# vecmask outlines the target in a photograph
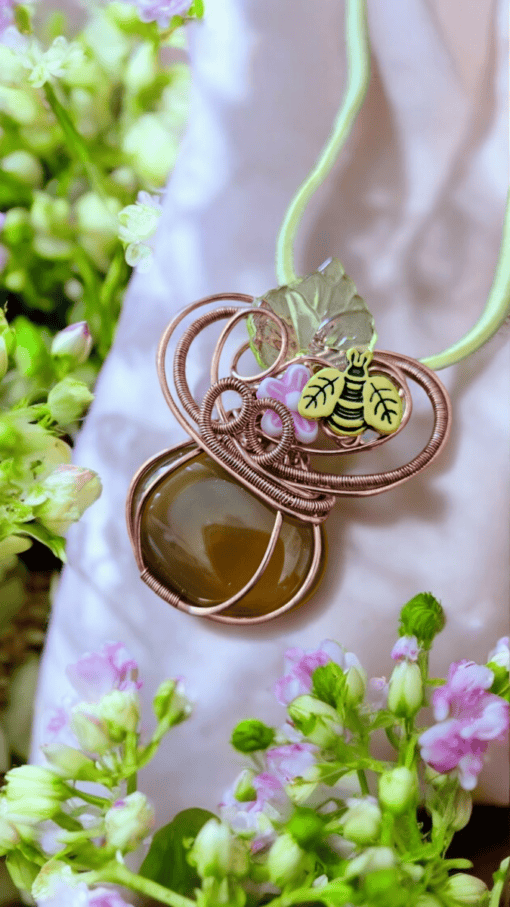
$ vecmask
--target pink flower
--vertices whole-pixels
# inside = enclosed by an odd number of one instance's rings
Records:
[[[142,683],[138,679],[138,665],[131,657],[122,643],[106,643],[98,652],[87,653],[74,664],[67,666],[66,673],[73,686],[81,697],[89,701],[96,701],[103,695],[114,689],[122,690],[141,689]]]
[[[0,37],[7,28],[12,25],[14,21],[13,0],[0,0]]]
[[[377,711],[385,708],[387,704],[389,685],[385,677],[383,676],[370,678],[367,685],[367,698],[373,711]]]
[[[118,891],[101,887],[90,891],[82,881],[74,884],[65,881],[55,882],[48,897],[38,897],[39,907],[60,907],[64,904],[68,907],[132,907],[121,896]]]
[[[438,772],[443,774],[456,768],[461,786],[468,791],[476,787],[477,777],[483,766],[483,757],[491,740],[502,739],[509,725],[508,703],[499,697],[487,692],[492,683],[494,674],[487,668],[465,660],[451,664],[446,684],[433,693],[433,711],[438,723],[424,732],[419,739],[422,758]]]
[[[420,650],[416,636],[403,636],[398,639],[393,648],[391,654],[391,658],[394,660],[400,660],[405,659],[416,663]]]
[[[317,438],[318,426],[317,422],[307,420],[298,413],[298,403],[303,389],[311,376],[309,370],[303,365],[295,364],[290,366],[280,378],[267,377],[260,384],[256,394],[258,399],[269,397],[282,403],[291,411],[297,440],[303,443],[312,442]],[[282,419],[272,410],[266,410],[262,418],[261,425],[262,430],[272,437],[279,437],[282,432]]]
[[[318,751],[318,748],[308,743],[292,743],[269,749],[266,754],[268,767],[273,774],[284,784],[291,782],[297,777],[302,777],[306,771],[315,764],[315,755]]]
[[[312,675],[315,670],[331,661],[335,662],[346,672],[353,666],[359,666],[359,661],[353,653],[347,652],[333,640],[325,640],[320,643],[318,650],[303,650],[297,647],[288,649],[285,654],[285,666],[286,674],[275,683],[275,695],[278,702],[283,705],[287,705],[299,696],[309,693],[312,688]]]
[[[279,824],[289,818],[293,808],[281,781],[276,775],[269,772],[263,772],[253,778],[252,785],[256,794],[255,799],[248,801],[240,801],[234,796],[239,782],[237,778],[232,787],[225,793],[223,801],[219,804],[221,817],[236,832],[240,834],[256,834],[252,844],[252,850],[257,851],[276,838],[276,833],[273,823]]]
[[[191,0],[135,0],[141,21],[146,22],[156,21],[160,28],[167,28],[172,17],[176,15],[185,15],[188,11],[191,5]]]

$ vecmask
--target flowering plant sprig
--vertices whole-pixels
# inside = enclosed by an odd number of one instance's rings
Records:
[[[60,559],[65,559],[64,536],[68,529],[98,497],[101,491],[101,484],[97,475],[90,470],[71,464],[71,447],[61,436],[70,434],[92,399],[88,386],[79,376],[91,349],[91,337],[86,323],[72,325],[55,336],[51,347],[45,345],[40,332],[27,321],[19,318],[11,328],[0,309],[0,576],[11,566],[15,556],[29,548],[34,539],[44,544]]]
[[[82,30],[69,39],[64,14],[51,14],[34,35],[31,7],[9,0],[2,7],[0,23],[0,302],[8,300],[10,314],[52,313],[51,323],[58,329],[73,321],[88,321],[97,354],[92,361],[97,369],[110,347],[131,268],[147,270],[152,255],[150,239],[160,215],[153,216],[149,230],[139,217],[134,225],[131,208],[139,214],[148,206],[157,211],[153,194],[162,189],[173,166],[188,112],[189,70],[183,59],[184,26],[203,15],[202,0],[147,0],[87,3],[88,17]]]
[[[469,822],[472,791],[490,741],[500,740],[508,729],[508,637],[499,640],[484,666],[465,660],[452,664],[446,679],[428,677],[427,653],[445,618],[438,602],[430,595],[419,595],[403,608],[400,637],[391,652],[395,664],[388,683],[382,678],[371,684],[357,657],[329,639],[314,650],[288,649],[284,676],[276,683],[275,695],[288,714],[282,727],[270,727],[257,718],[241,721],[232,733],[232,746],[251,760],[222,798],[218,817],[201,809],[187,809],[156,833],[138,874],[127,868],[124,858],[152,833],[153,808],[136,788],[136,773],[156,752],[163,735],[191,711],[179,680],[164,681],[153,700],[156,728],[146,742],[139,733],[138,667],[120,643],[107,645],[67,669],[76,695],[52,715],[47,732],[53,738],[42,748],[51,767],[26,766],[10,771],[0,798],[0,843],[13,879],[44,907],[125,907],[126,901],[112,885],[133,890],[173,907],[241,907],[264,904],[276,907],[315,903],[331,907],[427,907],[497,907],[510,861],[506,858],[494,878],[493,890],[467,872],[469,860],[446,857],[454,833]],[[394,750],[394,758],[382,758],[372,751],[371,736],[383,728]],[[431,687],[434,724],[427,729],[417,721]],[[423,803],[432,826],[424,831],[416,810]],[[94,793],[81,785],[95,781]]]

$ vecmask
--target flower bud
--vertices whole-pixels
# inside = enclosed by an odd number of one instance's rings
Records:
[[[56,467],[44,480],[41,484],[41,488],[47,493],[47,499],[37,509],[35,513],[36,518],[48,529],[58,535],[64,534],[69,528],[72,523],[78,521],[89,506],[97,500],[101,493],[102,488],[100,480],[97,474],[87,469],[70,464],[64,464]]]
[[[467,825],[471,817],[473,805],[472,797],[469,791],[458,788],[455,794],[453,805],[454,817],[450,827],[456,832],[459,831]]]
[[[325,748],[333,746],[343,730],[340,717],[337,711],[326,703],[312,696],[305,694],[294,699],[288,707],[288,713],[295,725],[312,743]]]
[[[229,873],[243,874],[247,866],[247,855],[240,843],[235,841],[228,826],[213,817],[203,825],[195,839],[189,855],[189,862],[196,867],[198,873],[202,879],[213,877],[221,879]]]
[[[93,399],[93,395],[84,382],[68,376],[54,386],[48,394],[48,406],[52,418],[61,425],[67,425],[79,419]]]
[[[4,336],[0,335],[0,380],[4,377],[8,369],[8,355],[6,342]]]
[[[32,539],[25,537],[15,535],[11,535],[1,541],[0,542],[0,562],[10,559],[14,555],[18,554],[29,549],[32,544]]]
[[[151,832],[154,825],[154,809],[143,793],[137,791],[115,802],[105,815],[105,827],[106,843],[123,852],[135,850]]]
[[[9,817],[9,809],[5,797],[0,797],[0,855],[3,856],[8,852],[16,847],[20,840],[20,836],[16,827]]]
[[[80,751],[66,744],[51,744],[43,745],[41,749],[46,759],[59,774],[66,779],[79,780],[96,780],[99,774],[98,770],[92,760]]]
[[[352,706],[359,704],[364,698],[367,680],[365,672],[360,666],[353,665],[348,670],[346,674],[346,695],[345,700],[347,705]]]
[[[354,878],[358,876],[364,877],[370,873],[392,868],[395,864],[395,852],[389,847],[382,846],[378,847],[368,847],[363,853],[349,861],[344,876],[347,879]]]
[[[0,167],[5,171],[17,177],[22,181],[34,187],[40,186],[43,180],[43,171],[40,162],[35,156],[24,150],[20,149],[9,154],[0,161]]]
[[[249,769],[244,769],[238,777],[237,780],[234,791],[234,796],[237,801],[242,802],[249,802],[257,800],[257,793],[253,783],[255,773]]]
[[[10,770],[6,775],[5,797],[12,815],[13,820],[26,824],[36,823],[51,818],[60,811],[62,802],[66,800],[70,793],[69,789],[62,779],[52,771],[42,767],[30,765],[24,765]]]
[[[400,815],[416,804],[418,792],[416,775],[404,766],[400,766],[384,773],[379,780],[379,801],[382,806],[394,815]]]
[[[390,678],[388,696],[388,708],[398,717],[412,717],[421,707],[423,700],[423,687],[420,668],[417,663],[401,661],[395,667]]]
[[[274,737],[274,730],[257,719],[248,719],[240,722],[235,728],[232,734],[231,741],[232,746],[240,752],[247,753],[267,749],[273,741]]]
[[[434,636],[443,629],[445,622],[445,617],[443,609],[440,603],[431,593],[425,592],[417,595],[404,605],[400,613],[399,635],[403,636],[416,637],[420,645],[426,649],[430,648]]]
[[[439,901],[436,897],[428,892],[421,894],[416,902],[415,907],[444,907],[443,902]]]
[[[103,696],[96,705],[98,717],[105,722],[111,739],[120,742],[126,734],[136,732],[140,718],[140,705],[137,693],[133,690],[121,690],[115,689]]]
[[[163,186],[169,173],[174,164],[178,148],[177,136],[171,133],[156,113],[145,113],[137,118],[127,130],[122,140],[122,150],[143,182],[156,186]]]
[[[73,364],[78,365],[86,361],[89,355],[93,344],[93,340],[86,321],[81,321],[70,325],[66,328],[56,334],[51,345],[51,352],[53,356],[68,356],[73,362]]]
[[[310,858],[289,833],[285,833],[276,839],[269,852],[266,865],[270,881],[281,888],[291,882],[295,882],[310,866]]]
[[[192,708],[191,704],[184,693],[184,685],[180,679],[168,679],[159,686],[153,701],[153,709],[158,722],[164,722],[168,728],[176,725],[184,720],[191,714]]]
[[[444,902],[449,907],[462,907],[462,905],[475,905],[475,907],[481,907],[486,903],[488,895],[488,889],[484,882],[476,877],[465,873],[457,873],[449,877],[449,878],[439,893]]]
[[[99,716],[94,703],[80,702],[72,708],[70,724],[72,730],[84,751],[92,755],[102,755],[107,753],[113,746],[106,724]]]
[[[352,798],[346,801],[348,808],[342,819],[342,836],[347,840],[359,845],[365,845],[375,842],[380,832],[382,815],[379,807],[372,797],[365,798]]]

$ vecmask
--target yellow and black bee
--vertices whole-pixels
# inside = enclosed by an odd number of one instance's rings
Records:
[[[356,436],[371,428],[382,434],[389,434],[395,432],[401,423],[403,415],[403,405],[398,389],[386,375],[369,375],[368,367],[373,357],[371,351],[360,351],[354,348],[347,351],[348,366],[344,372],[332,367],[325,368],[316,373],[305,385],[298,404],[298,411],[304,418],[314,420],[325,419],[331,430],[339,435]]]

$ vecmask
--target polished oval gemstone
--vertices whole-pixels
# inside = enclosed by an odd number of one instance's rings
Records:
[[[161,458],[146,475],[133,501],[134,508],[147,487],[153,482],[142,505],[140,532],[143,561],[154,577],[190,604],[201,607],[215,605],[227,600],[244,586],[256,571],[265,553],[274,524],[276,512],[234,479],[203,452],[182,463],[178,460],[193,448],[188,447],[168,453],[168,458]],[[222,614],[231,617],[256,617],[276,611],[298,592],[309,572],[314,552],[313,527],[284,515],[281,532],[268,565],[256,585],[241,599]],[[320,581],[324,565],[324,556],[313,586],[306,596],[311,595]]]

